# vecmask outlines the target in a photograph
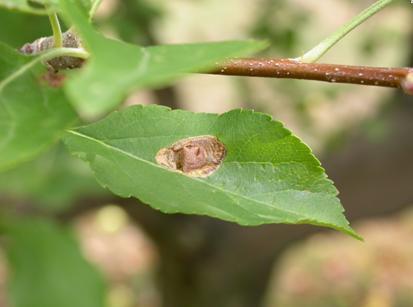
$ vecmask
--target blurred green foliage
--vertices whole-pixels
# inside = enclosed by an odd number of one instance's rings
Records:
[[[265,0],[260,7],[260,10],[256,17],[256,19],[250,32],[251,36],[261,39],[265,39],[270,41],[272,47],[264,52],[265,55],[274,55],[274,52],[283,57],[290,57],[299,53],[302,42],[300,29],[306,26],[310,20],[311,16],[301,9],[292,5],[284,0]]]
[[[11,11],[0,8],[0,18],[2,26],[0,26],[0,41],[4,42],[13,47],[18,48],[22,47],[25,43],[33,41],[40,37],[52,35],[49,22],[45,16],[41,16],[21,13],[17,11]]]
[[[0,42],[0,93],[1,97],[0,104],[0,127],[2,131],[0,135],[0,170],[3,171],[33,158],[48,148],[62,136],[64,130],[77,122],[77,115],[70,105],[61,88],[46,86],[44,77],[45,69],[38,59],[30,58],[23,55],[16,50]]]
[[[123,1],[119,1],[114,9],[108,16],[100,17],[96,18],[97,27],[105,29],[110,28],[111,30],[116,32],[120,39],[132,43],[144,46],[149,45],[153,45],[157,43],[152,32],[155,22],[160,18],[162,18],[164,13],[161,7],[145,0],[127,0]]]
[[[11,267],[10,276],[10,295],[9,299],[13,307],[104,307],[105,295],[105,288],[102,278],[92,266],[84,260],[77,243],[70,231],[48,220],[32,218],[21,218],[17,219],[9,218],[6,224],[7,239],[6,248],[6,254]]]
[[[39,209],[56,212],[68,209],[78,200],[82,198],[102,197],[108,194],[95,180],[92,173],[87,165],[80,160],[70,156],[66,149],[61,146],[56,146],[33,161],[27,162],[13,169],[6,172],[0,173],[0,193],[4,198],[13,203],[22,203],[34,205]]]

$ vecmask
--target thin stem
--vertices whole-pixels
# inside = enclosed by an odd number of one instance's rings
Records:
[[[94,0],[92,4],[91,8],[89,12],[89,20],[93,20],[92,19],[96,12],[101,2],[101,0]]]
[[[302,63],[289,59],[236,59],[230,60],[209,73],[223,75],[250,76],[278,78],[284,78],[314,80],[336,83],[345,83],[386,87],[401,88],[407,89],[405,84],[410,85],[413,81],[409,81],[413,72],[413,68],[392,68],[378,67],[356,66],[329,64],[309,63]]]
[[[34,66],[40,62],[49,60],[57,57],[64,56],[78,57],[79,58],[86,59],[89,57],[89,53],[83,49],[75,48],[58,48],[54,49],[51,49],[39,55],[31,61],[26,64],[22,66],[17,70],[6,78],[0,81],[0,93],[4,87],[11,82],[16,79]]]
[[[379,0],[351,20],[326,39],[300,57],[293,59],[303,63],[313,63],[320,59],[323,55],[345,36],[354,29],[369,18],[396,0]]]
[[[55,48],[59,48],[63,47],[63,38],[60,25],[57,14],[55,13],[53,13],[49,15],[49,20],[52,28],[54,41],[54,46]]]

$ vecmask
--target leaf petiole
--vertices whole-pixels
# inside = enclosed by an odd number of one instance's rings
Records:
[[[50,14],[49,15],[49,19],[53,33],[54,42],[54,46],[55,48],[59,48],[63,47],[63,37],[60,25],[58,18],[57,13],[52,13]]]
[[[350,32],[361,24],[369,18],[396,0],[379,0],[356,16],[330,36],[328,37],[303,55],[297,58],[294,58],[293,60],[304,63],[313,63],[320,59],[326,52],[330,49],[339,41]]]

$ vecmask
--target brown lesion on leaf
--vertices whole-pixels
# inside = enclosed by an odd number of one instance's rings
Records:
[[[169,169],[181,172],[192,177],[208,177],[217,170],[224,160],[226,153],[226,149],[223,143],[218,140],[215,136],[206,135],[187,138],[178,141],[168,147],[159,150],[155,158],[157,163]]]

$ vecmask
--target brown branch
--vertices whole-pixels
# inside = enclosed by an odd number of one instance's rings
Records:
[[[284,78],[314,80],[337,83],[346,83],[396,88],[403,88],[407,92],[406,80],[413,75],[413,68],[406,67],[402,68],[369,67],[365,66],[355,66],[331,64],[307,63],[303,63],[288,59],[259,59],[250,58],[246,59],[233,59],[222,65],[210,73],[212,74],[261,77]]]

